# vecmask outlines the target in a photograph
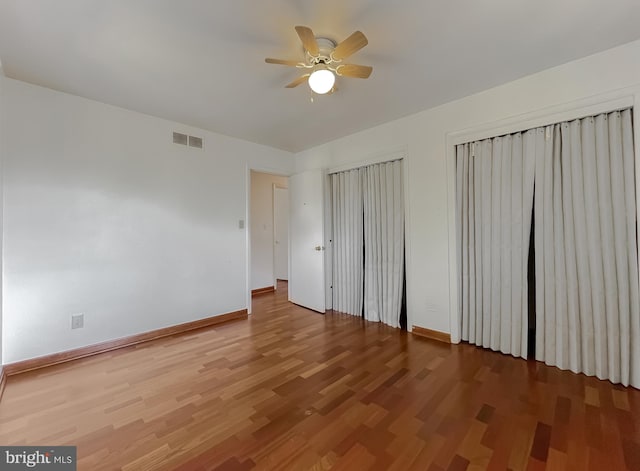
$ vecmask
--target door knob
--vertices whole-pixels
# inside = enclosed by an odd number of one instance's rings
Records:
[[[322,246],[319,245],[315,247],[316,252],[317,251],[321,251],[325,249],[325,248],[326,247]]]

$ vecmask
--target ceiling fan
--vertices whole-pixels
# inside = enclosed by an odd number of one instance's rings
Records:
[[[288,84],[285,88],[294,88],[306,81],[311,89],[318,94],[326,94],[335,90],[334,86],[336,75],[338,76],[367,79],[372,71],[372,67],[368,66],[349,64],[344,64],[343,60],[349,57],[367,45],[368,41],[363,32],[357,31],[338,44],[329,38],[316,37],[311,29],[305,26],[296,26],[295,29],[305,49],[305,61],[300,61],[266,58],[265,62],[272,64],[278,64],[303,69],[306,73]]]

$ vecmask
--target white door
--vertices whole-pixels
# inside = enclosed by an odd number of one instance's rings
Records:
[[[322,170],[313,170],[290,176],[289,183],[290,230],[289,234],[290,250],[289,299],[293,303],[321,312],[325,313],[324,212],[324,176]]]
[[[288,189],[274,186],[274,195],[273,199],[274,203],[274,276],[276,280],[288,280],[288,263],[289,241],[289,200]]]

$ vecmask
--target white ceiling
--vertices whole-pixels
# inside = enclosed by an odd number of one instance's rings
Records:
[[[640,0],[328,0],[318,1],[274,0],[269,1],[247,0],[0,0],[0,57],[6,76],[122,107],[294,152],[483,90],[541,70],[640,38]],[[338,93],[311,101],[309,88],[304,84],[293,90],[282,88],[300,73],[295,69],[263,63],[265,57],[300,59],[304,56],[293,26],[308,25],[318,35],[341,41],[357,28],[366,34],[370,44],[347,61],[375,67],[369,80],[338,78]]]

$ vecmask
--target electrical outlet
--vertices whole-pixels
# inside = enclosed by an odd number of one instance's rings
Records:
[[[76,329],[83,328],[84,324],[84,314],[78,314],[76,315],[72,315],[72,320],[71,327],[72,329]]]

